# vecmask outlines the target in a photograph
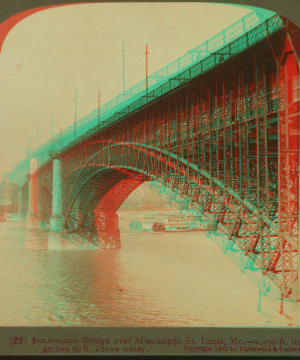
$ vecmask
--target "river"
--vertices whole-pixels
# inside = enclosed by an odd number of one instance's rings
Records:
[[[208,326],[251,327],[286,326],[283,317],[278,316],[279,302],[262,297],[262,311],[257,311],[258,301],[258,288],[212,240],[208,239],[205,231],[158,233],[147,232],[133,233],[121,232],[122,248],[117,251],[98,248],[73,234],[66,235],[48,232],[43,229],[26,230],[25,222],[16,218],[0,224],[0,326],[7,326],[189,326]]]

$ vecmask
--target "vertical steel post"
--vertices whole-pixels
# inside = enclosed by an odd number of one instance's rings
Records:
[[[202,82],[200,78],[200,90],[199,99],[197,96],[197,107],[198,109],[200,105],[200,123],[198,139],[198,167],[200,164],[200,156],[201,156],[201,160],[202,170],[206,170],[205,166],[206,158],[205,149],[206,151],[205,144],[205,134],[203,126],[203,111],[204,101],[202,91]],[[203,153],[200,155],[200,151]],[[198,117],[198,121],[199,123],[199,119]]]
[[[53,129],[53,112],[51,112],[51,116],[52,130],[52,153],[54,150],[54,144]]]
[[[216,157],[217,175],[217,179],[220,180],[219,175],[219,122],[218,95],[218,77],[216,72],[215,85],[216,83],[215,94],[215,109],[214,113],[216,118],[215,126],[216,126],[215,132],[216,130]]]
[[[123,41],[123,46],[121,52],[122,50],[123,56],[123,93],[125,93],[125,65],[124,54],[126,50],[124,48],[124,43]]]
[[[230,146],[229,168],[230,172],[230,187],[233,188],[233,128],[233,116],[237,117],[236,116],[236,108],[233,115],[233,105],[234,101],[232,101],[232,89],[230,89],[230,100],[229,98],[230,106],[230,132],[229,136]]]
[[[266,71],[265,60],[263,63],[263,95],[264,107],[263,105],[264,113],[263,123],[264,127],[264,145],[263,143],[264,150],[264,160],[265,174],[264,172],[265,178],[265,194],[266,208],[266,212],[268,217],[270,216],[269,193],[269,178],[268,174],[269,168],[268,159],[269,155],[268,148],[268,121],[267,123],[268,115],[267,90],[266,79]],[[267,259],[265,258],[264,249],[264,243],[263,245],[264,240],[262,238],[261,242],[261,246],[262,260],[264,266]],[[268,227],[267,230],[268,244],[270,244],[270,232]]]
[[[168,148],[171,153],[171,148],[172,132],[173,120],[173,116],[171,112],[171,98],[168,98],[168,117],[169,121],[168,124],[169,128],[168,135]]]
[[[148,50],[148,46],[146,43],[146,53],[145,51],[146,59],[146,97],[148,94],[148,54],[149,54]]]
[[[239,175],[239,194],[242,198],[242,152],[241,125],[245,120],[244,115],[245,115],[243,110],[241,113],[241,117],[239,118],[238,125],[238,129],[236,129],[236,131],[238,135],[239,142],[238,143],[238,150],[239,154],[238,155],[239,159],[238,163],[239,163],[238,171]],[[238,75],[239,83],[239,94],[238,96],[241,103],[242,102],[241,89],[241,74],[239,71],[239,77]]]
[[[193,155],[193,164],[195,164],[195,145],[197,129],[196,128],[196,117],[194,113],[195,103],[195,91],[194,89],[193,94],[191,108],[191,114],[193,122],[193,135],[192,133],[193,139],[192,145],[193,151],[192,150]]]
[[[188,102],[188,93],[186,88],[186,98],[185,102],[186,100],[185,113],[186,122],[187,134],[186,138],[187,144],[187,159],[189,165],[190,154],[189,156],[189,140],[190,142],[189,135],[189,125]],[[188,168],[189,170],[189,167]]]
[[[209,86],[208,89],[208,124],[209,142],[209,165],[210,183],[210,187],[213,188],[212,183],[212,179],[213,175],[212,170],[212,123],[211,104],[211,91]]]
[[[261,185],[260,172],[261,174],[260,149],[261,136],[260,131],[260,120],[258,111],[259,103],[259,91],[258,74],[258,70],[256,54],[254,54],[254,66],[255,84],[255,88],[256,104],[255,108],[256,126],[256,170],[257,168],[256,174],[257,190],[257,212],[258,210],[257,219],[259,235],[259,242],[261,246],[263,240],[262,237],[262,233],[261,210],[261,191],[262,193]],[[261,274],[261,281],[264,281],[264,276],[265,275]]]
[[[236,175],[238,166],[237,161],[237,149],[236,145],[237,141],[237,123],[239,115],[239,102],[240,100],[238,94],[237,96],[236,87],[236,68],[234,63],[233,66],[234,86],[234,94],[235,114],[235,120],[233,124],[233,129],[234,133],[232,139],[235,137],[235,142],[232,141],[233,145],[232,148],[233,148],[232,159],[232,170],[233,174],[232,179],[232,187],[235,191],[236,189]]]
[[[250,159],[249,152],[249,146],[248,127],[248,123],[246,122],[244,129],[245,142],[246,144],[245,154],[246,172],[246,188],[245,195],[247,192],[247,196],[251,195],[250,194],[250,188],[251,184],[250,183],[249,164]],[[246,82],[245,86],[245,90],[246,98],[248,97],[248,85]],[[249,116],[251,119],[251,107],[249,104]],[[248,158],[248,162],[247,160]]]
[[[222,85],[223,89],[223,105],[224,115],[223,132],[224,130],[223,137],[223,159],[224,183],[226,190],[228,186],[227,179],[227,144],[226,140],[227,134],[227,120],[226,116],[225,107],[225,81],[224,77],[226,76],[223,76],[223,81]],[[229,116],[229,114],[228,112],[227,116]]]
[[[98,129],[100,129],[100,91],[99,89],[98,96]]]
[[[76,139],[76,134],[77,118],[77,89],[75,89],[75,111],[74,126],[74,131],[75,141]]]
[[[182,96],[180,93],[180,124],[179,122],[180,130],[180,155],[183,159],[184,156],[183,155],[184,152],[183,147],[184,141],[182,132],[183,126],[183,109],[182,100]]]

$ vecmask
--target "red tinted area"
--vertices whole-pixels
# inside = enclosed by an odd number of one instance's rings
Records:
[[[4,41],[7,35],[12,28],[18,23],[22,20],[31,15],[40,11],[60,6],[73,5],[79,4],[80,3],[71,4],[65,3],[67,4],[58,4],[39,7],[38,7],[24,11],[21,12],[13,16],[12,16],[0,24],[0,51],[1,51]]]

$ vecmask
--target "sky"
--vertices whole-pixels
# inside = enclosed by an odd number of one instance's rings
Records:
[[[229,26],[252,10],[245,7],[219,4],[197,3],[101,3],[72,5],[49,9],[33,14],[16,25],[6,37],[0,56],[0,182],[4,173],[9,172],[23,159],[30,140],[33,147],[37,145],[37,136],[39,127],[39,144],[43,143],[51,138],[51,113],[53,113],[53,121],[54,135],[74,122],[75,102],[75,89],[77,89],[77,120],[97,108],[99,89],[101,93],[101,105],[123,92],[122,42],[125,46],[125,85],[126,89],[145,78],[145,49],[148,44],[148,71],[149,75],[160,69]]]

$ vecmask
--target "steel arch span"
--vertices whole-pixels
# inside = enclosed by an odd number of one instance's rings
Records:
[[[143,144],[108,142],[100,141],[87,143],[76,149],[65,161],[62,175],[63,201],[64,222],[67,229],[81,234],[93,241],[98,240],[109,244],[113,247],[120,248],[120,237],[118,227],[116,211],[128,195],[144,181],[156,180],[169,188],[173,195],[178,196],[184,201],[186,208],[195,210],[201,219],[207,223],[212,232],[225,234],[221,245],[223,252],[234,252],[239,251],[241,259],[241,271],[249,269],[255,271],[259,269],[279,287],[285,296],[290,295],[293,283],[296,277],[296,266],[295,262],[296,248],[294,243],[288,238],[282,239],[278,232],[278,224],[273,212],[268,215],[259,213],[256,207],[233,190],[227,187],[223,183],[195,165],[176,155],[160,148]],[[47,216],[51,200],[44,209],[44,220]],[[88,156],[88,147],[96,149],[95,153]],[[282,248],[284,256],[280,259],[280,248]],[[267,287],[262,288],[262,292],[267,291]]]

